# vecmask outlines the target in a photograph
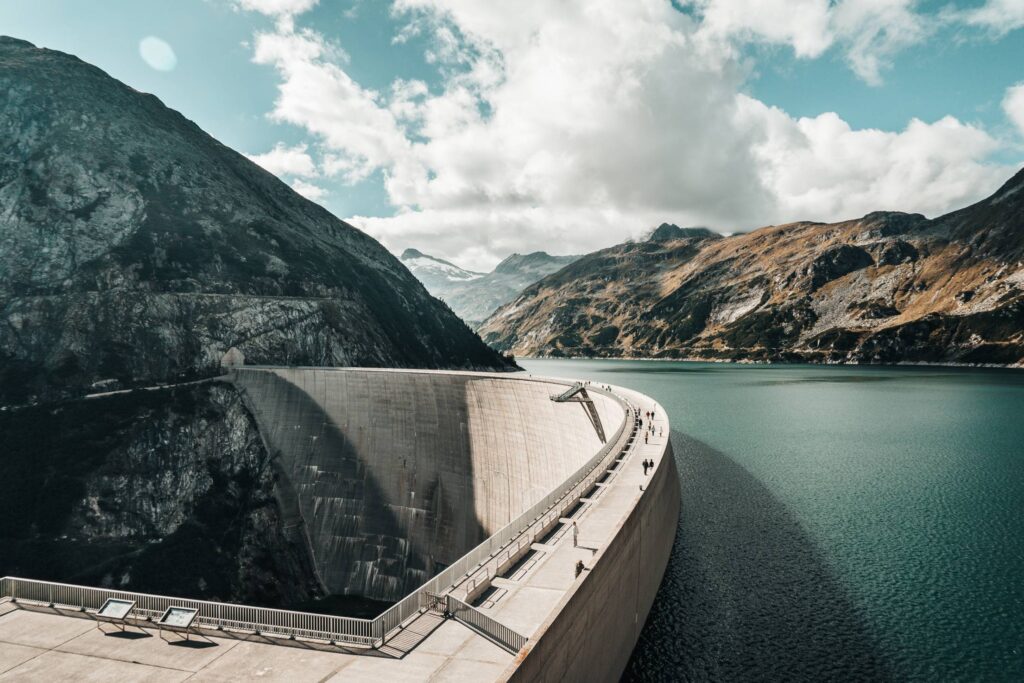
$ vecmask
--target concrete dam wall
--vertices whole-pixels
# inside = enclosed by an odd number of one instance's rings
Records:
[[[289,525],[305,536],[320,581],[327,592],[396,601],[487,538],[565,480],[604,445],[583,404],[553,402],[548,398],[565,390],[566,385],[522,377],[432,372],[305,368],[243,369],[234,372],[234,381],[243,393],[277,466],[277,491]],[[604,433],[610,438],[625,418],[624,408],[613,399],[593,392],[592,396]]]

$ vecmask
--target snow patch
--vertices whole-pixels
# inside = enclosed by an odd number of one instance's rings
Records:
[[[483,274],[475,273],[464,270],[456,266],[438,261],[427,257],[414,257],[409,259],[404,260],[405,265],[412,271],[427,272],[438,274],[452,281],[469,281],[481,278]]]

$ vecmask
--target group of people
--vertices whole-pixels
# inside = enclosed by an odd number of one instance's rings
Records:
[[[644,471],[644,475],[647,475],[649,469],[653,469],[654,465],[653,459],[645,459],[642,463]]]
[[[658,436],[662,436],[663,432],[663,427],[659,427],[656,432],[653,422],[655,415],[655,410],[650,410],[643,413],[644,417],[639,420],[640,427],[643,428],[645,419],[649,421],[644,433],[644,440],[645,444],[649,443],[649,437]],[[644,474],[647,475],[648,470],[654,467],[654,461],[646,459],[643,462]]]
[[[649,437],[652,437],[656,435],[660,437],[663,433],[663,428],[659,427],[656,432],[653,421],[655,413],[652,409],[651,411],[644,411],[644,417],[639,419],[639,427],[643,427],[645,418],[650,421],[644,432],[645,445],[649,442]]]

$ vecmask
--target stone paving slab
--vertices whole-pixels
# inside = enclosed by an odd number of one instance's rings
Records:
[[[186,680],[193,674],[189,671],[154,667],[140,664],[54,651],[48,651],[0,675],[0,681],[33,683],[57,681],[74,681],[78,683],[173,683]],[[61,619],[47,616],[52,620],[58,621]]]
[[[32,647],[0,642],[0,675],[14,668],[24,662],[46,652],[46,650]]]
[[[404,656],[401,660],[390,660],[386,662],[378,658],[370,657],[356,658],[338,673],[327,680],[331,683],[410,683],[427,681],[449,661],[447,656],[427,653],[418,650]]]
[[[182,669],[197,672],[238,645],[240,641],[219,639],[211,642],[193,634],[187,642],[179,633],[164,632],[161,639],[156,628],[147,628],[143,631],[129,626],[123,633],[113,624],[101,624],[102,630],[96,627],[96,621],[80,619],[91,627],[75,638],[56,647],[57,651],[155,666]]]
[[[243,680],[253,680],[288,683],[298,680],[299,673],[309,680],[327,680],[359,657],[315,650],[297,650],[291,647],[288,656],[282,656],[280,648],[262,643],[240,642],[231,649],[207,665],[193,680],[209,681],[213,683]]]
[[[74,638],[95,628],[95,622],[90,620],[55,616],[58,612],[46,613],[23,610],[16,610],[0,617],[0,642],[11,643],[45,649],[53,649]]]

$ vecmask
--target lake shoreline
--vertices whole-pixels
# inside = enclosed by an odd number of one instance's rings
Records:
[[[863,368],[885,368],[918,367],[962,369],[990,369],[1024,371],[1024,363],[1012,364],[940,362],[920,361],[903,361],[895,363],[874,363],[844,362],[784,361],[690,357],[673,358],[629,356],[566,356],[515,356],[516,361],[549,361],[554,360],[577,361],[639,361],[693,363],[709,363],[725,365],[766,365],[786,367],[828,367],[833,366]]]

